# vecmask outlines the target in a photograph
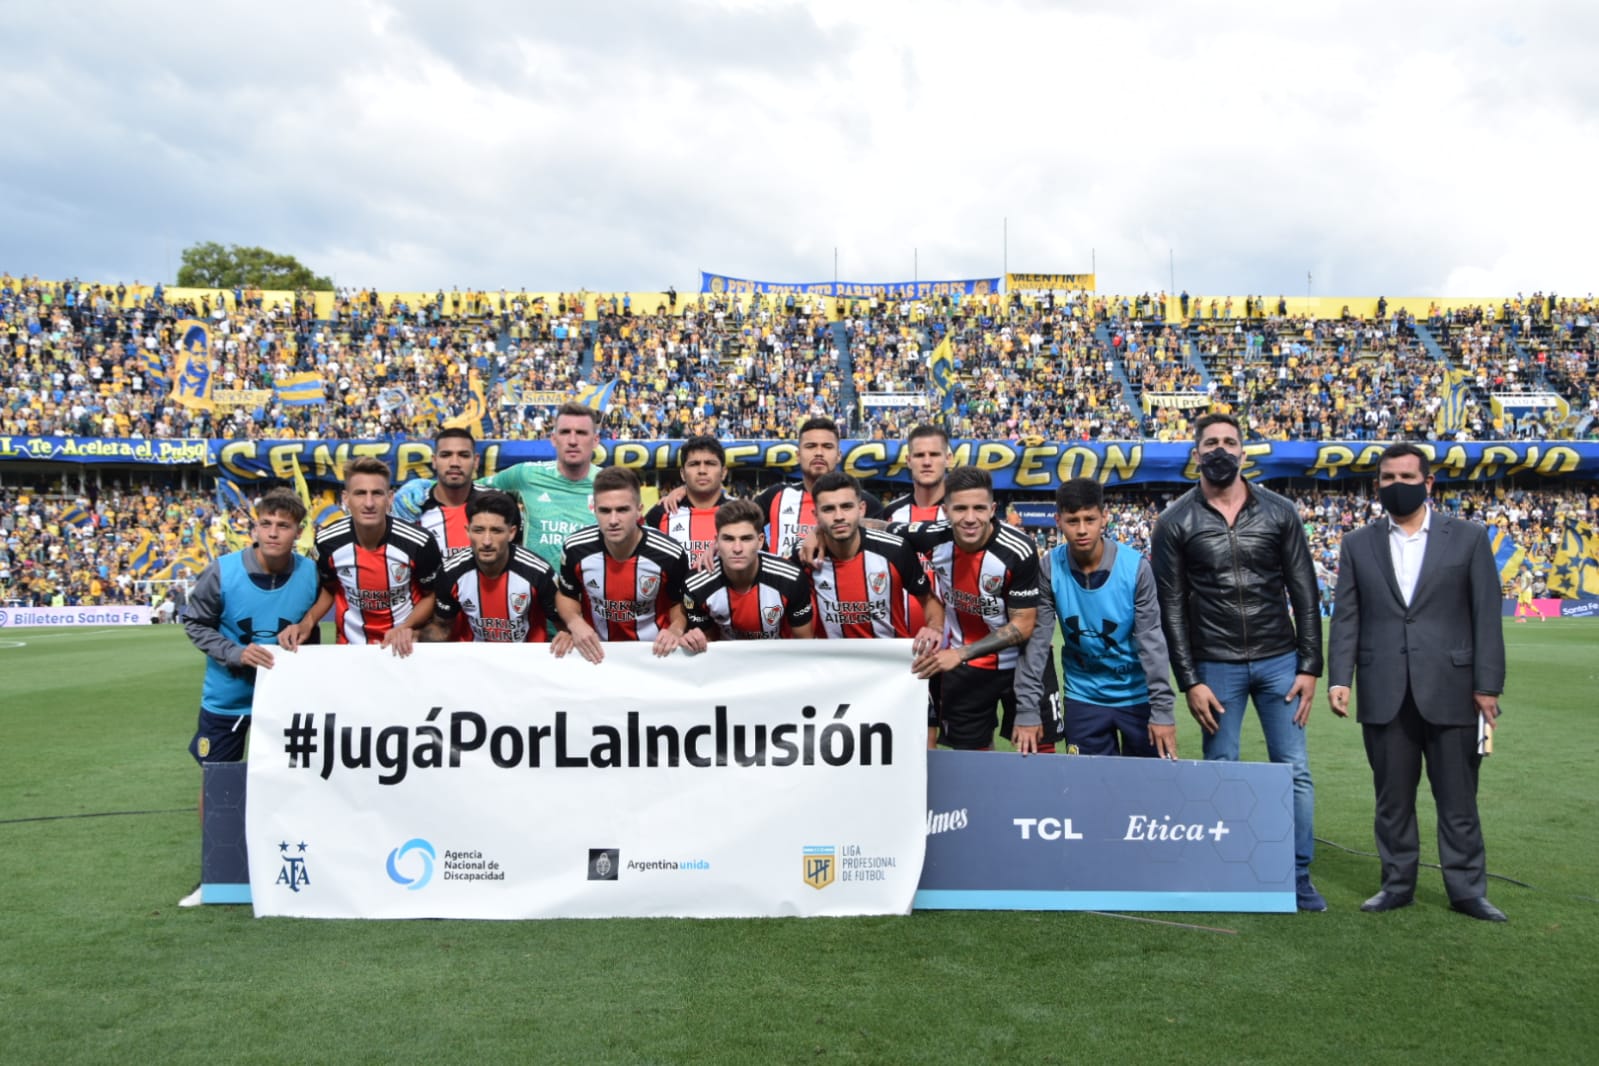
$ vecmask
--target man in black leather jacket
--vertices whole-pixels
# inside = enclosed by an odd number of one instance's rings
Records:
[[[1176,681],[1204,732],[1204,755],[1208,760],[1238,760],[1243,715],[1252,696],[1271,761],[1289,764],[1293,772],[1297,901],[1300,910],[1325,911],[1326,903],[1310,881],[1308,868],[1313,854],[1313,791],[1304,732],[1323,658],[1316,578],[1302,523],[1290,500],[1239,478],[1243,455],[1241,426],[1231,414],[1211,413],[1196,421],[1196,453],[1201,477],[1198,485],[1166,507],[1154,529],[1152,555],[1163,624]]]

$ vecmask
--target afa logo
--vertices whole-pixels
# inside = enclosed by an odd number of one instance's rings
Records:
[[[430,882],[434,869],[436,850],[430,842],[421,838],[413,838],[390,852],[386,864],[387,874],[392,881],[410,891],[420,890]],[[419,871],[412,875],[401,870],[408,871]]]
[[[290,854],[291,845],[286,841],[279,844],[282,861],[282,866],[275,884],[284,886],[297,893],[303,888],[309,887],[311,883],[308,874],[305,855],[308,845],[302,841],[297,844],[297,854]]]
[[[802,878],[805,884],[817,890],[824,889],[834,882],[836,874],[836,846],[826,846],[804,846],[802,853]]]

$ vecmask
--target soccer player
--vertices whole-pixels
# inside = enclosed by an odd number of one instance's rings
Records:
[[[836,423],[826,417],[813,417],[801,425],[797,446],[802,477],[802,482],[774,485],[755,498],[765,517],[768,551],[782,557],[789,557],[817,526],[813,487],[819,478],[837,469],[841,461],[840,436]],[[875,497],[860,491],[857,484],[857,491],[865,508],[865,516],[876,518],[882,515],[882,505]]]
[[[640,482],[632,469],[614,467],[603,470],[594,479],[594,514],[598,522],[567,537],[557,578],[556,611],[572,636],[573,643],[586,660],[597,663],[603,660],[603,641],[652,641],[655,655],[666,656],[677,647],[688,625],[682,602],[689,561],[682,545],[658,530],[640,524]]]
[[[734,640],[788,638],[808,639],[812,637],[814,610],[809,583],[802,568],[761,550],[763,517],[759,507],[749,500],[729,501],[716,510],[715,562],[711,569],[693,574],[686,583],[685,606],[689,627],[680,645],[690,652],[704,651],[710,639]]]
[[[940,679],[939,740],[947,746],[968,751],[992,748],[997,715],[1002,731],[1023,755],[1052,749],[1057,732],[1052,721],[1048,738],[1038,700],[1025,707],[1019,706],[1014,681],[1021,648],[1034,632],[1039,594],[1037,551],[1030,538],[997,520],[991,475],[976,467],[960,467],[946,474],[943,506],[948,520],[906,527],[907,540],[929,556],[943,602],[943,638],[936,647],[919,654],[912,667],[919,677]]]
[[[518,463],[476,482],[479,487],[504,490],[519,498],[525,515],[524,545],[553,566],[559,565],[565,536],[593,522],[592,507],[594,470],[593,459],[599,415],[590,407],[570,401],[559,408],[550,435],[557,454],[554,461],[531,461]],[[409,493],[428,492],[435,484],[429,478],[407,483]]]
[[[516,542],[522,526],[517,503],[508,493],[484,489],[465,505],[470,550],[446,562],[438,585],[435,613],[421,635],[425,641],[542,642],[549,640],[547,624],[555,619],[555,574],[549,564]]]
[[[348,516],[321,528],[316,535],[317,570],[322,590],[311,610],[298,625],[284,631],[281,644],[290,651],[305,641],[330,606],[334,608],[338,644],[380,644],[402,657],[410,654],[415,633],[431,619],[435,604],[435,587],[443,561],[437,542],[423,528],[388,515],[393,495],[389,468],[381,460],[362,456],[348,463],[342,503]]]
[[[253,545],[221,557],[202,570],[185,608],[182,621],[190,641],[207,656],[197,727],[188,749],[198,764],[239,761],[244,758],[257,671],[275,665],[271,647],[279,643],[279,633],[292,629],[319,597],[314,561],[293,551],[306,516],[306,506],[292,490],[274,489],[256,502]],[[200,902],[198,889],[181,903],[190,907]],[[204,792],[201,787],[200,810],[203,825]]]
[[[726,469],[724,448],[720,441],[710,436],[697,436],[683,442],[677,454],[684,493],[673,500],[675,507],[664,499],[651,508],[645,517],[645,525],[660,530],[684,545],[692,562],[714,547],[718,536],[717,509],[730,499],[722,489]]]
[[[456,427],[439,430],[433,441],[435,479],[412,479],[395,491],[391,512],[392,516],[421,526],[434,537],[445,561],[471,550],[467,533],[467,504],[481,492],[473,483],[477,468],[477,457],[474,438],[465,428]]]
[[[1053,631],[1058,617],[1063,638],[1061,662],[1065,685],[1065,738],[1078,754],[1177,758],[1173,693],[1168,680],[1169,661],[1153,570],[1148,560],[1135,549],[1104,536],[1108,520],[1101,485],[1090,477],[1067,480],[1055,491],[1056,523],[1064,541],[1044,556],[1040,565],[1041,596],[1035,635],[1024,654],[1016,685],[1041,684],[1044,667],[1051,661]]]
[[[920,656],[939,647],[945,618],[942,605],[932,596],[929,582],[913,549],[899,535],[860,526],[865,506],[859,484],[850,476],[834,470],[817,478],[812,489],[822,554],[812,567],[812,587],[820,624],[818,636],[835,639],[912,638],[914,655]],[[910,630],[904,592],[920,603],[928,623],[919,630]]]
[[[884,504],[883,518],[895,525],[938,521],[945,518],[943,504],[950,446],[947,432],[939,426],[923,424],[913,428],[905,443],[906,467],[912,478],[912,491],[892,499]],[[908,604],[913,631],[924,624],[919,605],[912,601]],[[922,560],[930,578],[936,581],[927,556],[923,555]]]

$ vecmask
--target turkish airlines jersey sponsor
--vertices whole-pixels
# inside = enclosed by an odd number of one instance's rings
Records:
[[[659,530],[685,546],[691,562],[714,546],[716,537],[715,518],[717,509],[730,498],[724,494],[709,508],[697,508],[684,505],[668,516],[663,505],[657,504],[645,515],[645,526]]]
[[[423,528],[391,517],[379,548],[368,550],[357,542],[352,521],[348,516],[318,530],[315,541],[319,582],[333,593],[338,644],[378,644],[389,630],[408,621],[417,603],[434,590],[443,563],[437,543]]]
[[[471,550],[467,532],[466,503],[454,506],[441,504],[430,490],[414,522],[433,536],[440,549],[442,557],[447,561]],[[475,486],[470,487],[467,502],[481,495],[483,491]]]
[[[506,569],[496,577],[485,576],[470,553],[459,555],[445,565],[438,587],[436,618],[455,624],[451,639],[469,642],[544,642],[548,640],[548,622],[555,618],[555,573],[548,563],[520,545],[514,545]]]
[[[946,518],[942,503],[923,507],[914,503],[914,494],[908,493],[884,503],[883,518],[889,522],[908,526],[912,524],[941,521]],[[906,606],[911,632],[915,633],[925,626],[925,617],[919,601],[908,597]],[[926,555],[921,555],[923,566],[934,586],[933,590],[934,596],[939,594],[935,576],[931,569],[930,558]]]
[[[913,525],[906,530],[906,540],[928,555],[945,609],[945,646],[955,648],[974,643],[1008,623],[1010,610],[1036,607],[1040,598],[1037,548],[1030,539],[1007,524],[994,522],[992,536],[982,548],[969,552],[956,546],[953,530],[946,521]],[[966,665],[983,669],[1014,669],[1021,649],[1014,646],[970,660]]]
[[[928,595],[931,586],[913,548],[899,536],[871,529],[862,529],[860,550],[850,559],[839,561],[825,555],[815,568],[812,577],[816,615],[825,636],[836,639],[913,637],[905,607],[906,595]]]
[[[809,624],[815,616],[809,583],[800,567],[764,552],[760,556],[755,580],[747,590],[739,591],[731,587],[718,561],[712,569],[691,575],[686,583],[685,606],[689,624],[703,630],[714,639],[733,640],[791,638],[793,627]]]
[[[616,561],[605,549],[598,525],[571,534],[566,540],[557,582],[558,591],[579,601],[586,619],[604,641],[653,641],[670,623],[670,607],[682,602],[689,561],[682,545],[658,530],[645,527],[632,556]]]
[[[755,501],[766,517],[767,547],[769,552],[784,558],[790,557],[805,538],[816,526],[815,506],[811,495],[801,483],[773,486],[762,492]],[[882,515],[882,504],[872,495],[863,493],[862,497],[866,516],[876,518]]]

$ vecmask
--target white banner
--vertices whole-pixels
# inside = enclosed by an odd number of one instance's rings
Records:
[[[0,628],[12,628],[42,626],[95,626],[118,625],[150,625],[152,616],[149,606],[115,606],[39,607],[0,607]]]
[[[862,408],[893,408],[927,406],[932,403],[926,393],[866,392],[858,394]]]
[[[546,645],[424,644],[403,661],[375,647],[310,647],[284,654],[256,683],[246,814],[251,893],[257,916],[481,918],[652,916],[721,917],[908,913],[919,880],[925,843],[926,685],[912,677],[909,641],[785,641],[714,644],[707,653],[654,658],[647,644],[608,644],[603,664],[550,657]]]

